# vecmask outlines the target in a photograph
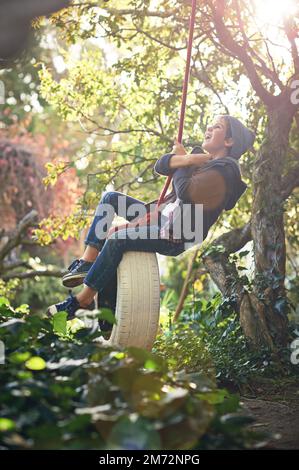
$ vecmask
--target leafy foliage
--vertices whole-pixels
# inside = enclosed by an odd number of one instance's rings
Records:
[[[28,313],[25,308],[13,309],[7,300],[2,297],[0,308],[0,338],[5,344],[6,362],[1,367],[1,391],[0,436],[2,448],[17,449],[27,448],[34,449],[87,449],[91,448],[146,449],[171,449],[206,448],[213,444],[220,448],[229,440],[231,446],[238,448],[254,444],[246,429],[245,420],[234,421],[230,413],[239,410],[238,400],[225,391],[215,389],[213,382],[200,371],[173,370],[162,356],[139,349],[118,350],[104,347],[96,340],[100,334],[98,330],[79,327],[66,321],[66,316],[60,313],[53,325],[51,321]],[[239,439],[230,439],[233,435]]]
[[[190,359],[189,366],[196,364],[197,358],[200,364],[206,364],[209,357],[210,367],[214,367],[216,380],[219,385],[232,387],[240,390],[244,389],[249,382],[256,377],[282,377],[296,374],[296,368],[290,362],[290,352],[288,348],[279,352],[279,356],[273,354],[266,348],[256,351],[251,348],[250,344],[243,335],[238,318],[234,310],[234,299],[223,298],[218,291],[211,299],[206,299],[202,293],[195,293],[194,297],[190,295],[186,301],[185,308],[181,315],[180,322],[171,326],[165,333],[165,338],[160,339],[164,348],[174,340],[182,352],[185,348],[184,344],[189,344],[186,350]],[[190,339],[195,338],[191,341],[185,340],[186,331]],[[205,361],[200,360],[200,355],[205,351],[204,357]],[[180,355],[178,361],[184,361],[184,355]],[[290,329],[295,327],[291,324]]]
[[[179,323],[173,325],[161,335],[159,335],[155,342],[154,351],[156,351],[166,359],[170,368],[175,371],[185,370],[187,373],[200,372],[208,377],[212,382],[215,381],[215,371],[211,357],[205,345],[199,335],[194,331],[189,323]]]

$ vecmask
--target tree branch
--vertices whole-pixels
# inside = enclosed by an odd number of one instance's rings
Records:
[[[188,263],[187,272],[182,289],[181,291],[179,300],[176,309],[173,320],[174,322],[178,321],[179,316],[182,310],[186,296],[187,296],[188,290],[189,285],[193,267],[193,264],[198,254],[199,250],[199,248],[195,249],[191,257],[189,258]]]
[[[118,16],[136,15],[141,12],[140,11],[136,9],[125,9],[109,8],[110,7],[106,8],[106,9],[108,13],[111,13],[111,15]],[[162,12],[156,11],[144,10],[144,15],[148,17],[152,17],[167,18],[173,16],[173,11]]]
[[[299,187],[299,164],[295,165],[282,180],[282,196],[283,200],[287,199],[291,194],[293,190],[297,187]],[[298,154],[297,159],[299,159],[299,155]]]
[[[11,271],[12,270],[19,267],[23,267],[30,268],[30,266],[27,261],[18,260],[16,261],[5,264],[3,264],[2,269],[3,272]]]
[[[65,274],[65,270],[33,270],[31,271],[11,273],[10,273],[2,277],[3,280],[6,281],[13,279],[25,279],[34,278],[38,276],[43,277],[61,277]]]
[[[295,74],[299,74],[299,60],[298,49],[295,40],[295,38],[297,34],[297,29],[294,21],[293,18],[285,18],[283,22],[285,32],[291,46],[291,52],[294,66]]]
[[[225,247],[225,251],[228,255],[237,251],[238,251],[251,240],[251,230],[250,226],[251,224],[251,220],[243,226],[239,228],[237,228],[225,233],[212,242],[212,245],[221,245]]]
[[[267,41],[264,42],[267,52],[269,58],[272,64],[273,70],[270,69],[265,62],[249,44],[249,40],[246,34],[243,20],[242,20],[239,2],[238,0],[234,0],[234,4],[237,12],[237,16],[240,30],[243,38],[244,43],[246,46],[248,51],[256,58],[260,65],[255,64],[257,68],[263,73],[265,77],[269,78],[272,82],[277,84],[282,91],[285,88],[278,75],[275,66],[273,58],[270,53]]]
[[[216,30],[220,43],[224,46],[242,62],[247,70],[248,76],[252,86],[256,93],[265,104],[270,107],[276,102],[278,97],[274,96],[265,89],[257,73],[255,65],[250,56],[249,56],[245,47],[238,44],[234,39],[228,29],[224,24],[222,16],[220,12],[213,4],[213,2],[209,1],[209,5],[210,5]]]
[[[4,244],[4,245],[0,250],[0,262],[4,260],[8,253],[12,251],[15,247],[22,244],[22,238],[26,232],[28,228],[34,226],[38,215],[37,211],[33,210],[27,214],[20,222],[15,230],[9,235],[8,240]]]
[[[237,269],[234,263],[228,263],[228,255],[241,249],[245,244],[251,240],[251,234],[250,221],[240,228],[234,229],[229,232],[225,233],[212,242],[202,255],[202,259],[205,267],[213,280],[223,294],[236,300],[238,309],[240,305],[244,294],[244,285],[238,274]],[[221,245],[224,249],[224,251],[217,250],[217,245]],[[216,251],[211,250],[214,246]]]

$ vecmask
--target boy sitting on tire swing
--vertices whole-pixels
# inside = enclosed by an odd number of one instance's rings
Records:
[[[165,206],[162,212],[163,220],[156,220],[153,224],[146,221],[134,221],[135,215],[129,215],[129,208],[135,204],[146,206],[144,202],[118,192],[107,192],[100,201],[85,241],[86,247],[82,258],[74,260],[68,268],[68,272],[62,279],[63,285],[72,288],[83,283],[85,287],[75,296],[71,293],[67,299],[48,308],[47,314],[52,315],[60,311],[66,311],[70,320],[79,308],[94,310],[94,298],[98,292],[100,301],[101,293],[115,274],[124,252],[129,251],[156,252],[168,256],[177,256],[190,247],[190,239],[186,240],[183,235],[177,240],[173,235],[170,207],[180,201],[191,206],[202,205],[202,224],[200,231],[204,241],[211,226],[215,223],[222,211],[232,209],[248,185],[242,181],[237,160],[252,146],[255,138],[254,134],[237,119],[229,115],[220,115],[207,127],[202,147],[206,153],[187,153],[184,147],[176,141],[171,153],[162,156],[156,163],[154,169],[159,174],[173,176],[173,190],[164,200]],[[120,205],[126,209],[128,223],[122,226],[110,228],[115,212],[120,216]],[[102,208],[107,206],[112,209],[108,223]],[[136,239],[136,226],[139,230]]]

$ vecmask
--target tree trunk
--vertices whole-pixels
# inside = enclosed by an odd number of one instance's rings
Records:
[[[297,169],[283,178],[283,173],[285,158],[288,148],[288,141],[293,115],[292,111],[286,105],[270,112],[265,138],[260,148],[255,165],[253,180],[253,195],[252,220],[242,228],[233,230],[219,237],[202,257],[204,264],[212,278],[223,294],[235,300],[235,307],[240,316],[240,324],[246,337],[256,349],[266,346],[274,351],[280,347],[287,344],[287,327],[288,323],[286,308],[287,304],[284,285],[286,252],[283,213],[283,202],[297,183],[298,178]],[[254,278],[252,290],[248,291],[240,279],[235,265],[228,260],[229,254],[237,251],[253,238],[255,269]],[[217,250],[217,245],[221,245],[224,250]]]
[[[269,120],[265,138],[259,150],[254,172],[253,181],[254,185],[251,230],[254,244],[255,273],[253,295],[245,296],[240,306],[240,319],[244,332],[253,342],[255,346],[267,345],[273,349],[276,345],[285,345],[287,341],[287,323],[285,289],[284,285],[286,252],[283,213],[282,178],[286,153],[288,148],[289,134],[293,115],[286,106],[275,109],[269,115]]]

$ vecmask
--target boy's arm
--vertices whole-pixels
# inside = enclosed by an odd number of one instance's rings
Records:
[[[195,154],[189,153],[191,154],[181,155],[173,155],[169,161],[169,164],[170,168],[176,168],[174,169],[194,166],[201,166],[203,165],[212,159],[210,155],[208,154]]]
[[[169,165],[169,161],[174,154],[170,153],[168,153],[159,158],[156,162],[154,166],[154,169],[155,173],[166,176],[174,175],[173,174],[175,170],[176,169],[171,169]]]
[[[170,153],[162,156],[156,163],[154,166],[154,169],[156,173],[167,176],[173,175],[175,171],[179,168],[184,168],[192,166],[201,166],[208,162],[207,161],[211,160],[211,156],[208,154],[191,154],[193,153],[182,155],[178,155]]]

